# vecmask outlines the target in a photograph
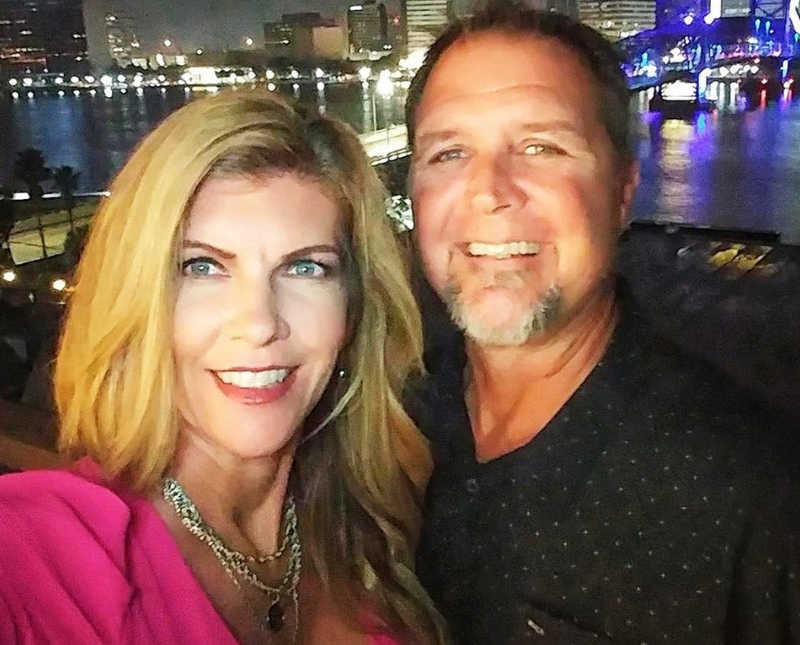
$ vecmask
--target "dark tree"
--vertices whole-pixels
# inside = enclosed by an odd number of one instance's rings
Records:
[[[10,254],[9,237],[15,223],[15,217],[14,202],[12,201],[13,191],[10,187],[0,185],[0,261],[2,261],[4,253]]]
[[[32,199],[37,199],[41,197],[43,193],[40,183],[50,178],[51,174],[51,170],[46,167],[43,154],[39,149],[29,148],[17,153],[18,154],[14,164],[14,171],[15,177],[25,184]]]
[[[74,230],[73,215],[72,211],[74,204],[74,194],[78,187],[78,183],[80,172],[75,172],[71,166],[66,165],[62,165],[53,172],[53,180],[60,190],[64,204],[68,212],[70,226],[70,230]]]

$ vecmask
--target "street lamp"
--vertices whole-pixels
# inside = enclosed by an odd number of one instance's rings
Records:
[[[172,46],[172,42],[169,38],[165,38],[163,41],[164,46],[168,48]]]
[[[376,89],[381,96],[385,99],[390,98],[394,92],[394,83],[388,70],[381,71],[376,85]]]
[[[254,41],[253,38],[248,36],[249,37],[246,37],[244,41],[246,46],[248,47],[252,47],[254,45]]]

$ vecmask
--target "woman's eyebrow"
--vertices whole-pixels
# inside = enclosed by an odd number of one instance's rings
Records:
[[[300,248],[285,255],[283,260],[288,261],[305,257],[311,254],[318,253],[329,253],[337,255],[337,256],[341,254],[340,248],[338,246],[327,244],[321,244]]]
[[[196,248],[205,250],[221,257],[224,259],[234,259],[235,254],[206,243],[192,240],[184,240],[183,245],[183,249]]]

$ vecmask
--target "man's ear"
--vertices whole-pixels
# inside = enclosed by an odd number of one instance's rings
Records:
[[[637,159],[622,162],[620,171],[621,189],[619,212],[619,222],[620,230],[623,231],[628,228],[633,202],[636,190],[640,182],[640,165]]]

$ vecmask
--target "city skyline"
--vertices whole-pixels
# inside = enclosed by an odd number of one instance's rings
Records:
[[[281,14],[309,11],[316,11],[328,18],[336,18],[343,13],[352,2],[344,0],[173,0],[167,3],[157,0],[108,0],[107,4],[115,10],[130,15],[136,25],[137,35],[144,51],[163,49],[163,39],[169,39],[174,47],[188,52],[199,47],[214,49],[246,48],[245,38],[252,37],[257,47],[263,44],[263,22],[280,20]],[[390,11],[398,11],[398,2],[390,0],[385,3]]]

